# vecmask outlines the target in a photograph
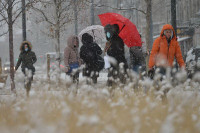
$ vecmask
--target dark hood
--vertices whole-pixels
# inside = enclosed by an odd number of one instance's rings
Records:
[[[82,41],[83,45],[85,45],[93,43],[93,38],[90,34],[86,33],[85,32],[82,36]]]
[[[108,31],[110,33],[111,37],[111,38],[108,38],[106,35],[106,39],[109,40],[112,38],[112,37],[117,36],[118,36],[119,32],[119,26],[117,24],[111,25],[109,24],[104,27],[105,35]]]

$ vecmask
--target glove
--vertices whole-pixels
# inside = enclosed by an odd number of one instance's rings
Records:
[[[150,70],[149,68],[148,75],[151,79],[153,79],[155,71],[154,68],[151,68]]]

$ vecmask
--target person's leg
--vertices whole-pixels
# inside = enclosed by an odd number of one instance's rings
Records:
[[[29,81],[26,86],[26,91],[28,97],[29,95],[29,94],[31,87],[31,81]]]
[[[26,90],[27,92],[27,96],[29,96],[30,88],[31,90],[31,85],[33,80],[33,76],[35,73],[35,71],[31,69],[28,69],[28,72],[31,72],[31,75],[28,75],[28,81]]]
[[[22,71],[24,75],[24,87],[26,90],[27,86],[27,76],[26,69],[28,68],[22,68]]]
[[[31,70],[27,68],[22,68],[22,72],[23,72],[25,77],[24,82],[24,87],[26,90],[27,97],[29,97],[29,93],[31,86],[31,81],[33,80],[33,76],[34,72]],[[31,71],[31,76],[29,75],[29,71]],[[29,78],[29,76],[30,76],[30,77]]]
[[[164,77],[165,75],[166,77],[166,68],[164,67],[159,67],[155,68],[160,70],[157,72],[161,75],[160,79],[161,78],[160,80],[162,81]]]
[[[73,78],[74,78],[72,74],[70,74],[70,78],[73,83]]]
[[[94,76],[92,78],[94,84],[98,83],[97,82],[97,78],[98,77]]]
[[[120,71],[118,72],[119,74],[119,78],[121,83],[124,84],[126,83],[126,78],[128,77],[127,74],[127,69],[126,71],[127,67],[126,69],[124,66],[123,71],[118,70]]]
[[[113,67],[112,67],[108,69],[108,75],[107,86],[112,86],[113,81],[112,77],[113,79]]]
[[[162,75],[162,79],[160,80],[163,80],[163,77],[166,76],[166,68],[162,67],[160,69],[160,74]]]
[[[137,73],[138,75],[139,71],[139,67],[141,66],[137,65],[134,65],[133,67],[133,71]]]
[[[73,76],[73,83],[78,83],[79,81],[79,72],[76,72]]]
[[[120,76],[119,72],[119,68],[117,67],[111,67],[110,69],[109,67],[108,78],[107,85],[110,86],[112,86],[114,82],[115,84],[117,81],[115,80],[120,80],[119,74]]]
[[[98,71],[94,71],[94,75],[92,77],[93,83],[96,84],[97,83],[97,79],[99,76],[99,72]]]
[[[88,69],[86,69],[86,74],[85,72],[86,80],[86,84],[91,84],[91,75],[90,77],[91,73],[91,71],[88,67]]]

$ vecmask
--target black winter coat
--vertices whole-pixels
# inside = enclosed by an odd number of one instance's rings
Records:
[[[80,57],[86,64],[88,68],[89,69],[93,71],[95,71],[96,66],[94,65],[98,58],[96,57],[99,56],[102,54],[102,50],[101,49],[97,44],[93,42],[94,43],[91,43],[84,45],[80,48]]]
[[[83,44],[81,48],[80,49],[80,58],[85,62],[86,66],[86,67],[83,72],[85,76],[90,76],[92,71],[97,72],[99,72],[102,68],[103,70],[104,65],[104,61],[102,57],[99,56],[102,54],[102,51],[100,47],[94,42],[93,43],[93,38],[90,34],[86,33],[85,32],[82,36],[82,42]]]
[[[110,40],[111,45],[107,51],[107,54],[110,56],[115,58],[117,62],[117,64],[124,63],[124,67],[126,68],[128,67],[127,62],[125,58],[124,46],[124,42],[123,41],[118,35],[114,35]]]
[[[25,68],[30,69],[33,71],[31,72],[35,72],[35,67],[33,65],[37,60],[35,53],[32,51],[30,51],[26,52],[24,51],[20,53],[17,64],[15,68],[16,71],[20,65],[21,65],[22,70],[24,73],[25,69]],[[21,64],[22,63],[22,66]]]

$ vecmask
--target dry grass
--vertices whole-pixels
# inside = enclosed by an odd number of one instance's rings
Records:
[[[136,82],[131,82],[125,86],[121,85],[117,85],[110,88],[106,87],[104,82],[96,85],[85,85],[85,81],[80,81],[79,86],[73,85],[67,78],[67,82],[62,80],[59,85],[53,80],[49,86],[45,78],[35,78],[35,82],[29,98],[26,98],[25,90],[21,89],[17,89],[17,96],[13,95],[5,95],[7,96],[0,95],[0,132],[3,133],[181,133],[196,133],[200,132],[200,97],[198,87],[200,83],[194,83],[186,82],[175,87],[169,87],[167,83],[161,84],[161,83],[146,81],[138,81],[138,79],[134,79]],[[167,95],[163,95],[168,87],[170,90]],[[152,87],[155,83],[161,86]],[[189,84],[194,87],[188,87]],[[17,87],[21,88],[24,86],[19,86]],[[160,91],[156,90],[158,87]],[[138,89],[135,88],[139,85]],[[137,82],[138,84],[133,84]]]
[[[138,133],[146,133],[169,132],[196,133],[200,131],[199,106],[200,104],[199,99],[199,94],[191,91],[193,99],[185,103],[184,98],[189,98],[183,93],[178,97],[174,97],[174,93],[170,93],[168,96],[168,100],[164,101],[158,101],[152,93],[146,94],[141,91],[136,92],[132,89],[125,91],[122,89],[116,89],[109,92],[107,88],[93,90],[88,88],[92,86],[86,86],[80,89],[76,95],[72,90],[50,91],[37,91],[28,98],[25,98],[25,94],[21,93],[15,99],[5,100],[1,97],[0,110],[0,130],[4,132],[4,133],[9,132],[21,133],[44,132],[52,133],[56,132],[61,133],[65,132],[76,133]]]

